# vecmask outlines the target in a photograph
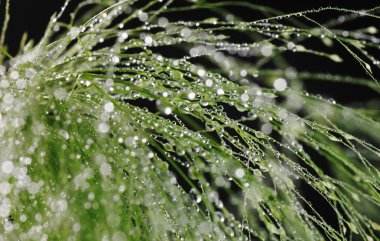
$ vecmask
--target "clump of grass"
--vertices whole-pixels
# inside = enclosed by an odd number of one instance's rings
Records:
[[[8,67],[1,66],[0,98],[0,240],[316,240],[379,240],[380,218],[378,214],[380,201],[379,150],[380,137],[379,111],[375,109],[347,107],[328,99],[305,92],[301,84],[305,81],[337,82],[343,85],[360,85],[378,92],[380,88],[374,73],[379,70],[377,27],[351,31],[338,29],[340,23],[365,18],[378,22],[377,8],[363,11],[334,8],[326,8],[284,15],[269,8],[241,1],[209,3],[202,1],[184,3],[176,1],[90,0],[81,2],[73,13],[71,23],[60,23],[61,12],[53,16],[41,41],[35,47],[30,43],[23,44],[19,54],[12,58],[1,45],[3,63]],[[309,72],[293,67],[283,55],[304,53],[327,64],[346,61],[334,51],[336,45],[343,46],[368,78]],[[227,13],[230,5],[248,8],[269,16],[265,19],[249,22]],[[204,9],[209,10],[210,17],[199,21],[181,20],[182,12],[195,12]],[[315,17],[324,12],[338,14],[331,22],[319,23]],[[309,39],[322,41],[327,47],[325,51],[304,45]],[[328,219],[318,211],[323,204],[331,215]],[[305,194],[305,190],[319,197],[315,199]],[[244,35],[244,42],[237,38],[237,34]]]

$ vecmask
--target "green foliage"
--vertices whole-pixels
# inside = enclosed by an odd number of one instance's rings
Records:
[[[380,179],[379,172],[380,142],[379,103],[363,104],[358,108],[343,106],[332,100],[304,92],[303,83],[308,81],[337,82],[342,85],[360,85],[378,92],[380,87],[374,74],[380,67],[376,54],[380,40],[375,27],[353,30],[340,30],[340,24],[363,18],[378,22],[377,8],[368,11],[328,8],[290,14],[283,14],[270,8],[239,1],[221,2],[194,1],[187,3],[172,0],[143,2],[131,0],[89,0],[82,2],[74,12],[70,23],[60,23],[61,12],[52,17],[42,40],[35,47],[31,42],[23,44],[18,55],[12,58],[2,45],[2,59],[9,60],[9,68],[1,67],[0,102],[0,240],[316,240],[379,240],[380,220]],[[342,64],[347,60],[334,50],[342,46],[356,62],[367,78],[306,71],[292,66],[285,55],[309,55],[327,65]],[[242,7],[269,17],[248,23],[228,13],[229,6]],[[181,20],[182,13],[195,13],[208,9],[210,18],[193,21]],[[328,11],[334,16],[330,22],[318,23],[318,15]],[[318,210],[318,205],[325,205],[331,216],[328,221]],[[308,46],[307,40],[321,41],[326,48]],[[318,197],[319,202],[305,194],[306,189]],[[238,41],[237,35],[243,35],[244,42]]]

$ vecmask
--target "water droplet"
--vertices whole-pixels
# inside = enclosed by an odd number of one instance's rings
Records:
[[[24,89],[25,89],[26,85],[26,80],[24,79],[18,79],[15,84],[17,89],[21,90]]]
[[[235,170],[235,176],[238,178],[242,178],[245,174],[244,169],[240,168],[239,168]]]
[[[170,115],[172,113],[172,109],[169,107],[165,107],[164,110],[164,114],[166,115]]]
[[[191,36],[191,30],[190,29],[186,27],[187,28],[183,28],[181,31],[181,36],[185,38],[187,38]]]
[[[198,204],[199,203],[202,201],[201,196],[197,194],[197,191],[193,188],[192,188],[189,193],[191,198],[194,202]]]
[[[287,82],[286,80],[282,78],[279,78],[275,80],[273,85],[276,90],[279,91],[284,91],[287,87]]]
[[[144,38],[144,42],[148,45],[151,45],[153,42],[153,38],[151,36],[147,36]]]
[[[112,172],[112,168],[111,167],[108,163],[104,162],[103,162],[100,167],[100,172],[103,177],[110,176]]]
[[[261,130],[261,132],[265,135],[269,135],[272,131],[272,127],[271,125],[266,123],[267,124],[262,125]]]
[[[9,161],[4,161],[6,162],[3,162],[1,166],[1,170],[4,172],[2,173],[9,174],[13,171],[14,167],[14,166],[13,162]]]
[[[196,95],[194,92],[190,92],[188,95],[188,99],[190,100],[194,100]]]
[[[347,224],[352,232],[357,233],[355,234],[360,234],[358,232],[355,224],[348,222],[347,223]]]
[[[240,97],[241,101],[243,102],[247,102],[249,99],[249,95],[247,93],[243,93]]]
[[[207,87],[211,87],[213,85],[213,81],[211,79],[207,79],[205,82],[205,84]]]
[[[11,205],[9,199],[5,199],[7,198],[1,200],[0,209],[0,217],[5,218],[9,216],[11,208]]]
[[[271,45],[269,44],[265,44],[265,45],[261,47],[260,51],[263,56],[268,57],[272,55],[273,50]]]
[[[0,184],[0,194],[7,195],[9,192],[10,194],[11,188],[11,186],[9,182],[3,182],[1,183]]]
[[[148,14],[145,12],[140,11],[138,15],[139,20],[143,22],[147,21],[148,19]]]
[[[224,95],[224,93],[225,93],[223,89],[219,88],[217,91],[217,95]]]
[[[120,62],[120,58],[117,56],[113,56],[111,60],[113,62],[111,63],[118,64]]]
[[[99,123],[98,129],[100,133],[107,133],[109,130],[109,125],[106,123],[101,123],[100,125]]]
[[[163,146],[165,150],[170,152],[174,152],[173,146],[171,144],[167,143],[166,143],[164,144],[163,145]]]
[[[169,22],[167,18],[163,17],[160,17],[158,20],[158,25],[161,27],[166,27],[167,26]]]
[[[265,134],[260,131],[255,131],[255,136],[258,138],[264,138],[267,136]]]
[[[72,27],[69,32],[69,34],[72,38],[76,38],[80,33],[80,29],[77,27]]]
[[[123,32],[119,34],[119,40],[118,38],[119,42],[123,43],[128,37],[128,33],[127,32]]]
[[[111,102],[109,102],[104,105],[104,109],[105,111],[110,113],[114,111],[114,104]]]
[[[14,70],[14,72],[13,70],[10,74],[10,78],[16,80],[14,79],[18,79],[20,75],[19,76],[19,72]]]
[[[206,72],[204,69],[198,69],[197,72],[197,74],[201,77],[205,76]]]

